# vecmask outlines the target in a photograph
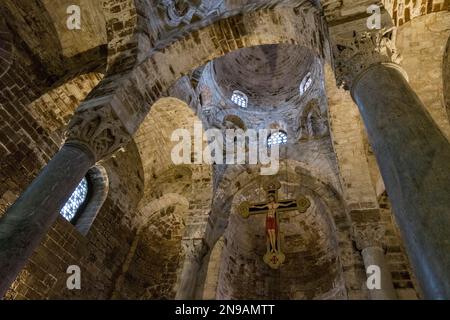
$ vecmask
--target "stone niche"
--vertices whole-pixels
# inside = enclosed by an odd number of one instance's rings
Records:
[[[337,288],[341,274],[337,256],[337,250],[335,240],[331,230],[323,201],[318,197],[301,188],[294,188],[287,193],[283,191],[279,193],[280,198],[294,197],[301,193],[307,192],[313,204],[306,213],[300,213],[296,211],[280,213],[280,222],[281,246],[286,258],[284,265],[277,270],[272,269],[263,262],[263,256],[266,252],[265,215],[253,216],[246,220],[233,211],[230,216],[229,224],[224,234],[223,247],[220,262],[216,298],[223,299],[317,299],[332,295],[337,295]],[[236,204],[245,200],[255,202],[264,200],[264,193],[256,184],[243,189],[235,198]]]

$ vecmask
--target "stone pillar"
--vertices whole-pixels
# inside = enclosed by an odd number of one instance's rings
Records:
[[[116,150],[127,140],[128,135],[121,125],[120,121],[115,119],[110,109],[98,107],[77,112],[69,125],[67,141],[54,157],[25,191],[7,211],[0,221],[0,298],[4,295],[50,228],[55,221],[61,209],[83,177],[95,162]]]
[[[395,288],[394,290],[391,274],[388,265],[386,261],[384,251],[382,247],[382,239],[385,233],[384,228],[381,223],[367,223],[363,224],[355,224],[353,227],[353,233],[356,244],[362,255],[366,272],[373,266],[378,267],[380,271],[380,289],[375,289],[368,288],[371,300],[393,300],[397,299]]]
[[[450,144],[434,122],[417,96],[410,87],[400,67],[392,62],[396,56],[388,33],[364,33],[355,35],[352,41],[337,46],[336,67],[338,83],[351,90],[352,96],[359,108],[390,199],[415,272],[425,297],[429,299],[450,299]]]
[[[202,261],[208,250],[207,246],[203,239],[189,239],[185,240],[184,239],[182,244],[185,256],[182,272],[180,277],[179,282],[178,288],[175,299],[178,300],[193,300],[195,297],[195,290],[197,282],[198,273],[201,267]]]

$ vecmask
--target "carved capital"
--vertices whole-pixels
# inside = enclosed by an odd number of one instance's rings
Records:
[[[336,45],[334,54],[335,64],[335,71],[338,86],[342,87],[347,90],[350,90],[357,79],[364,71],[374,64],[387,63],[400,63],[401,60],[395,48],[395,30],[391,29],[387,31],[383,30],[357,33],[355,32],[352,39],[342,40],[338,40]]]
[[[363,224],[357,224],[353,225],[353,238],[359,251],[369,247],[382,247],[382,240],[385,234],[385,227],[380,223],[367,223]]]
[[[87,108],[77,111],[74,115],[68,126],[66,133],[66,143],[80,144],[91,152],[95,158],[96,162],[110,155],[126,144],[131,138],[129,134],[115,114],[109,106],[96,106],[98,107]]]

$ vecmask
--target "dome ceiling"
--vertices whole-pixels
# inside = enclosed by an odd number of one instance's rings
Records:
[[[213,76],[224,97],[228,99],[232,97],[233,91],[238,90],[246,94],[248,98],[248,111],[273,111],[287,105],[291,105],[296,102],[301,98],[299,94],[299,86],[303,78],[310,72],[314,71],[316,62],[311,52],[307,49],[302,47],[290,45],[266,45],[238,50],[218,59],[213,62]]]

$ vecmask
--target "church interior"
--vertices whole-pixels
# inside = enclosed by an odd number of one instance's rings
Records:
[[[80,299],[101,300],[391,300],[450,299],[450,0],[205,0],[1,0],[0,11],[0,300]],[[263,164],[245,161],[256,141],[244,140],[244,162],[205,161],[203,133],[258,132],[264,146],[279,151],[278,171],[261,175]],[[184,152],[189,162],[174,162],[174,131],[194,135],[200,131],[200,144]],[[223,155],[231,152],[224,142]]]

